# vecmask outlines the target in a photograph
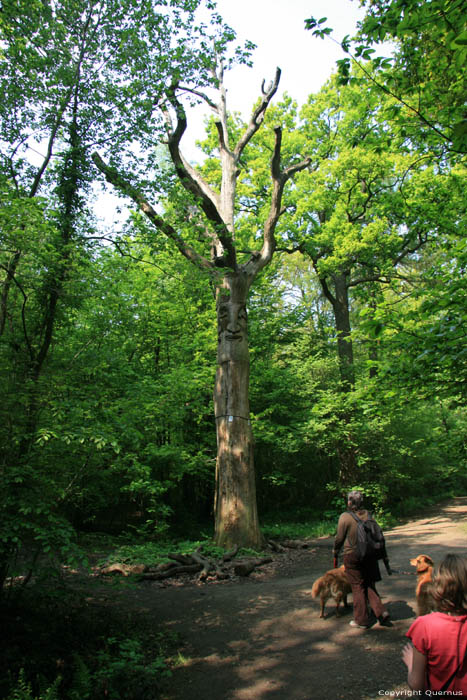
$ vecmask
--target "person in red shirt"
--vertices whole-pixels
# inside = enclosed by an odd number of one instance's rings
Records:
[[[436,691],[440,694],[467,696],[467,559],[454,554],[447,554],[443,560],[433,581],[433,596],[436,603],[437,611],[417,618],[410,627],[406,636],[412,641],[403,648],[402,659],[408,670],[407,681],[412,691]]]

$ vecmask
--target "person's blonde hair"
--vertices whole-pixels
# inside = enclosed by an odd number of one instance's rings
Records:
[[[467,558],[454,554],[447,554],[441,563],[438,570],[433,579],[433,597],[436,603],[437,610],[441,612],[454,612],[462,614],[467,614]]]

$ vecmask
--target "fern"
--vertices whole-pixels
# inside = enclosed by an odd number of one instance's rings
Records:
[[[26,680],[24,669],[21,669],[18,676],[18,679],[14,688],[13,687],[7,699],[8,700],[59,700],[58,690],[61,683],[61,676],[57,677],[51,686],[38,696],[34,696],[31,683]]]

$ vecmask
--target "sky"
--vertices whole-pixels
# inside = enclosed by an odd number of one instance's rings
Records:
[[[327,25],[334,29],[332,36],[338,41],[348,34],[353,35],[357,21],[364,13],[357,0],[217,0],[219,14],[236,32],[239,40],[249,39],[258,46],[253,55],[254,69],[236,68],[229,77],[232,95],[236,101],[253,103],[259,94],[262,79],[271,80],[274,76],[276,67],[280,67],[282,72],[279,94],[286,92],[301,103],[305,102],[310,93],[318,91],[335,68],[336,59],[344,57],[342,50],[329,38],[323,40],[312,36],[312,32],[304,29],[304,20],[312,16],[318,19],[328,17]]]

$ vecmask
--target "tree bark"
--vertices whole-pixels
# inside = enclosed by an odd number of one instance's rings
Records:
[[[337,344],[340,374],[342,390],[347,393],[353,389],[355,381],[353,350],[351,335],[350,315],[348,291],[348,273],[344,271],[336,274],[333,274],[331,278],[334,290],[331,290],[326,279],[320,277],[320,282],[325,296],[332,305],[337,335]]]
[[[352,390],[355,384],[353,348],[351,332],[347,277],[347,273],[343,273],[334,276],[335,297],[334,310],[337,334],[338,351],[341,380],[343,391],[348,392]]]
[[[240,272],[226,274],[223,286],[218,290],[217,307],[218,339],[217,368],[214,396],[217,442],[217,471],[215,505],[215,520],[216,542],[219,546],[230,547],[235,545],[259,548],[264,542],[260,531],[256,500],[256,492],[253,449],[253,439],[249,409],[249,357],[246,304],[249,285],[248,276]]]

